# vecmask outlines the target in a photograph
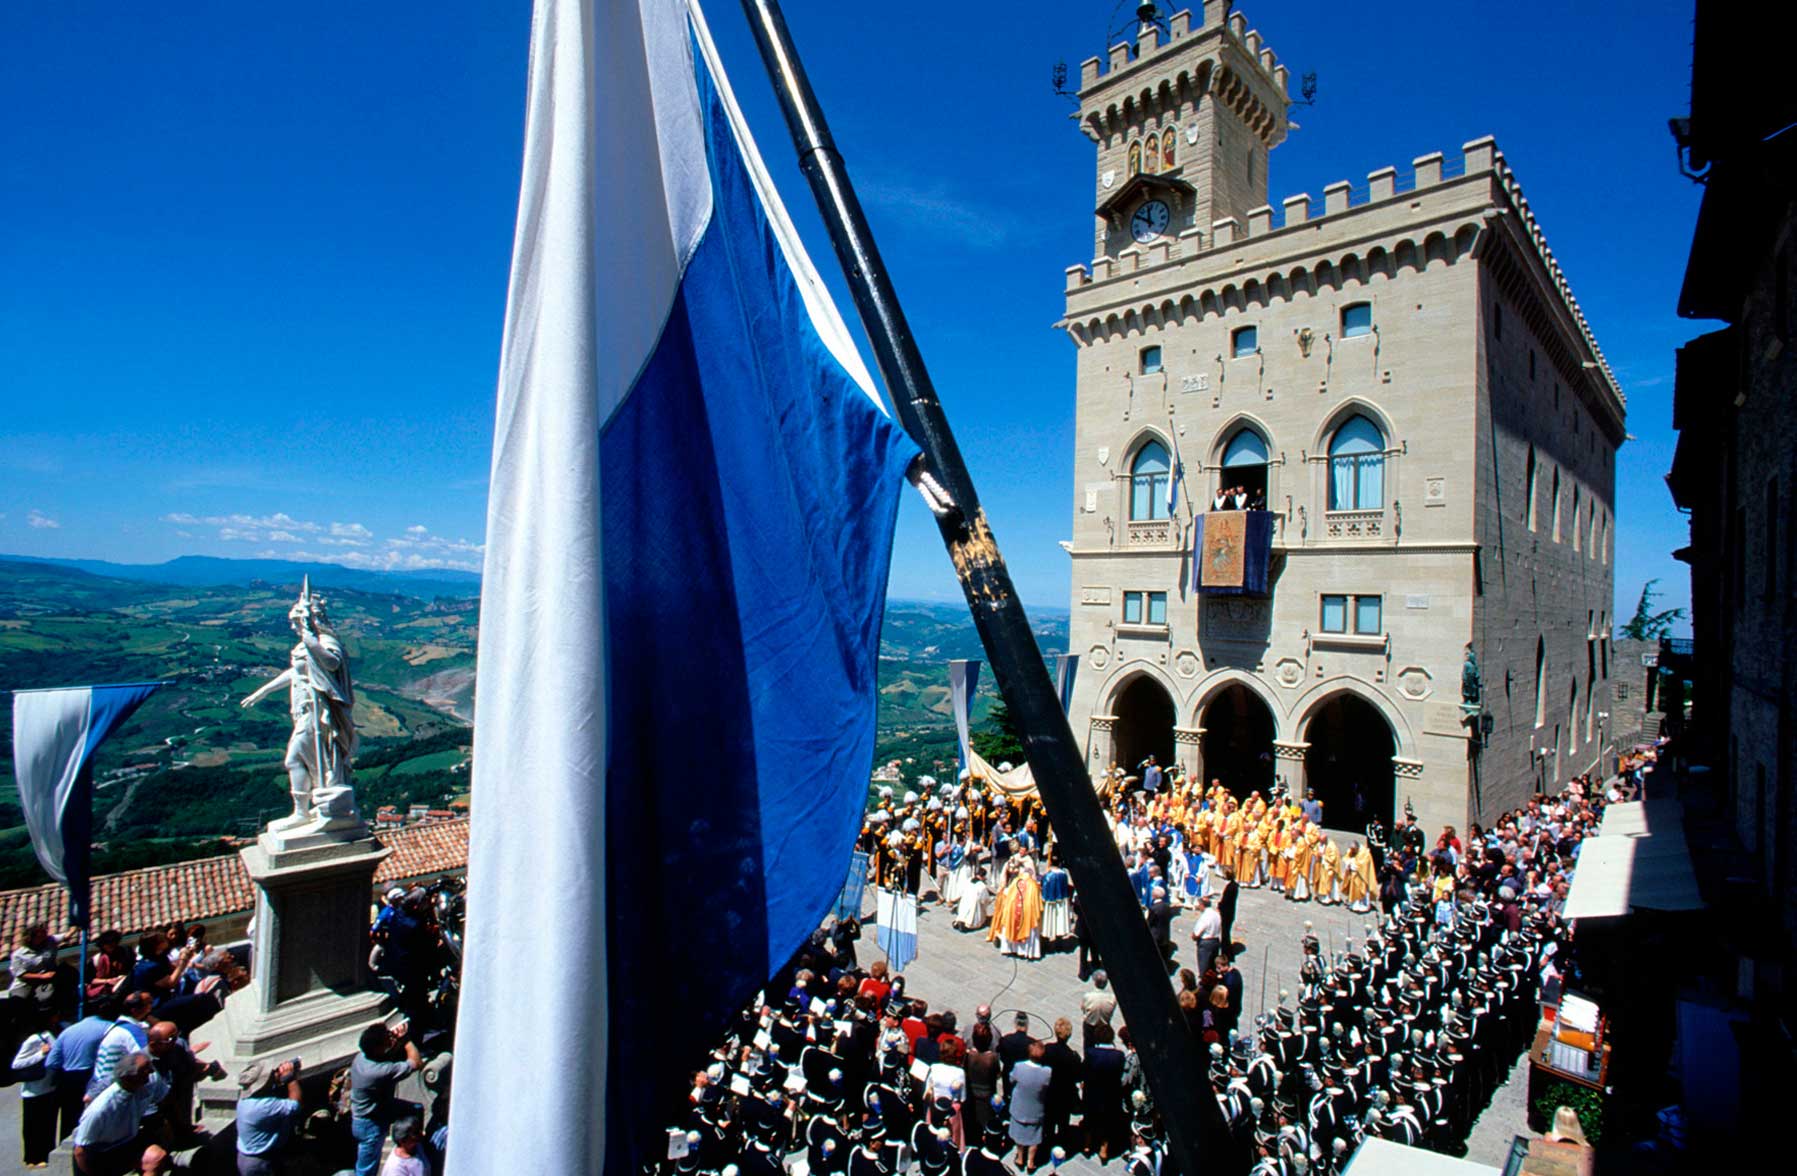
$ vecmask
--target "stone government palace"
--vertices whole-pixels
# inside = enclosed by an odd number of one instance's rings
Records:
[[[1427,829],[1485,819],[1608,755],[1616,451],[1624,439],[1625,400],[1524,195],[1492,138],[1370,173],[1363,189],[1344,181],[1326,186],[1320,209],[1306,195],[1268,204],[1268,156],[1288,132],[1287,72],[1240,13],[1208,0],[1199,15],[1181,11],[1081,65],[1079,127],[1096,146],[1094,261],[1067,269],[1065,329],[1078,350],[1070,647],[1081,658],[1070,714],[1094,772],[1156,756],[1245,792],[1279,782],[1323,800],[1327,825],[1355,830],[1413,806]],[[1272,518],[1265,593],[1221,595],[1188,586],[1195,532],[1219,488],[1241,486]],[[1468,646],[1478,665],[1478,701],[1462,705]]]

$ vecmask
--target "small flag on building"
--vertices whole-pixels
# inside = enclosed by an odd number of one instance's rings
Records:
[[[36,855],[50,877],[68,887],[70,923],[85,930],[88,926],[92,813],[92,759],[97,749],[162,682],[16,691],[13,712],[14,773],[22,810]]]

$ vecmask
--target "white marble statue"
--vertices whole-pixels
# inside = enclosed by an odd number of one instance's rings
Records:
[[[284,763],[289,775],[294,810],[289,816],[270,822],[268,832],[322,832],[361,826],[351,779],[351,761],[358,743],[352,715],[354,697],[346,654],[326,615],[324,598],[311,594],[308,579],[287,617],[300,641],[292,648],[290,667],[242,700],[240,706],[251,707],[284,685],[288,687],[293,728]]]

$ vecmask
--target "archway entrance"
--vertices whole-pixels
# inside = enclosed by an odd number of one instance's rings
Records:
[[[1224,688],[1207,703],[1200,720],[1204,731],[1202,749],[1206,780],[1220,780],[1234,795],[1245,798],[1255,789],[1268,796],[1273,782],[1273,758],[1274,718],[1267,705],[1251,690],[1238,683]]]
[[[1309,792],[1323,803],[1324,823],[1329,828],[1361,832],[1374,817],[1391,829],[1395,803],[1393,756],[1396,750],[1392,729],[1384,716],[1374,705],[1350,693],[1329,698],[1314,711],[1303,733],[1309,747],[1306,756],[1306,773]]]
[[[1174,744],[1173,731],[1176,715],[1175,705],[1165,690],[1153,678],[1139,675],[1126,683],[1116,697],[1111,710],[1116,718],[1114,730],[1115,762],[1129,774],[1136,774],[1136,767],[1150,755],[1164,768],[1174,762]]]

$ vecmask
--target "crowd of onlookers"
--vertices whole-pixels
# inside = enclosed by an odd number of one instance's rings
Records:
[[[4,1021],[15,1047],[8,1079],[19,1087],[22,1158],[27,1169],[45,1168],[59,1144],[67,1143],[74,1172],[88,1176],[186,1171],[260,1175],[351,1172],[364,1176],[441,1176],[447,1137],[448,1037],[454,1010],[441,1004],[441,945],[455,933],[438,926],[429,892],[395,888],[382,899],[371,933],[370,969],[393,997],[396,1015],[366,1027],[350,1064],[334,1073],[302,1075],[299,1059],[251,1062],[235,1075],[235,1115],[225,1130],[208,1130],[196,1114],[196,1089],[203,1083],[233,1085],[200,1031],[251,978],[235,953],[210,945],[200,924],[144,933],[129,951],[117,930],[94,936],[86,961],[69,962],[65,946],[41,923],[32,925],[12,953]],[[429,1110],[398,1098],[398,1089],[416,1074],[431,1097]]]

